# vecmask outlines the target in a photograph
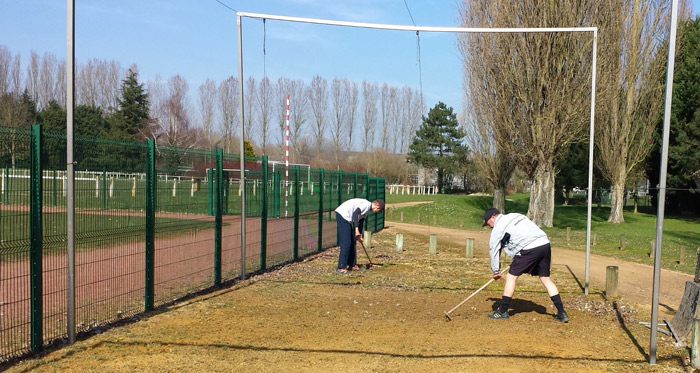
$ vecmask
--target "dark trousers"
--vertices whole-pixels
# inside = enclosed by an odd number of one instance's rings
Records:
[[[354,232],[354,228],[351,222],[349,222],[343,218],[340,214],[336,213],[337,231],[338,240],[340,248],[340,253],[337,267],[341,269],[354,266],[357,264],[356,251],[356,242]],[[363,229],[364,218],[359,221],[360,231],[362,233]]]

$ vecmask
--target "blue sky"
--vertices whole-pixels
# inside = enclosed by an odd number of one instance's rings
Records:
[[[263,21],[247,18],[243,20],[244,77],[253,76],[259,79],[266,75],[271,79],[282,76],[309,81],[316,73],[331,81],[335,77],[343,77],[360,82],[365,80],[420,89],[420,78],[427,106],[432,107],[439,99],[459,111],[461,86],[460,58],[455,46],[455,35],[443,33],[422,33],[420,39],[422,73],[418,70],[416,34],[412,32],[386,31],[267,21],[263,30]],[[81,1],[76,2],[76,57],[78,64],[92,58],[119,61],[124,69],[133,63],[138,64],[142,82],[151,79],[158,73],[165,79],[179,73],[189,81],[191,95],[205,79],[210,78],[218,83],[227,77],[238,75],[236,13],[215,0],[99,0]],[[409,25],[412,21],[406,8],[407,3],[416,24],[426,26],[455,26],[457,21],[457,0],[244,0],[219,0],[229,7],[239,11],[340,20]],[[0,0],[0,43],[5,45],[14,53],[21,53],[25,65],[32,49],[39,53],[50,52],[64,60],[66,52],[66,2],[58,0]],[[700,10],[700,0],[692,0],[693,9]]]

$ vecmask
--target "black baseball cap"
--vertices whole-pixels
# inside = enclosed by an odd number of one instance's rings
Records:
[[[494,208],[488,208],[484,213],[484,222],[482,226],[482,227],[488,225],[488,223],[487,223],[490,218],[495,215],[500,214],[500,212],[498,209]]]

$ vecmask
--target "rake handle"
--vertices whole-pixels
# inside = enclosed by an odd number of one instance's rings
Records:
[[[491,280],[490,280],[473,293],[468,297],[451,309],[445,313],[448,317],[449,319],[448,315],[461,306],[478,293],[494,281],[496,280],[492,278]],[[509,266],[504,269],[504,270],[500,272],[500,276],[508,270],[510,266]]]

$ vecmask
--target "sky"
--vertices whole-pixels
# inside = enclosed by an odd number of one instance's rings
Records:
[[[199,86],[208,78],[218,83],[230,76],[238,76],[238,61],[236,11],[373,23],[428,26],[457,26],[457,0],[118,0],[79,0],[75,2],[76,62],[81,64],[92,58],[118,61],[125,70],[132,64],[138,65],[141,81],[146,82],[160,75],[165,81],[178,73],[188,80],[191,97],[195,95]],[[398,86],[409,86],[423,92],[428,109],[441,100],[459,112],[461,105],[461,64],[454,33],[420,33],[420,66],[418,62],[418,44],[415,32],[403,31],[373,30],[287,22],[244,18],[242,23],[244,72],[244,80],[253,75],[258,80],[266,76],[274,82],[280,76],[309,81],[318,74],[330,82],[334,77],[347,78],[360,83],[364,80]],[[0,0],[0,45],[5,45],[12,53],[21,53],[23,65],[27,63],[31,51],[52,53],[62,60],[66,55],[66,0]],[[695,15],[700,9],[700,0],[691,0]]]

